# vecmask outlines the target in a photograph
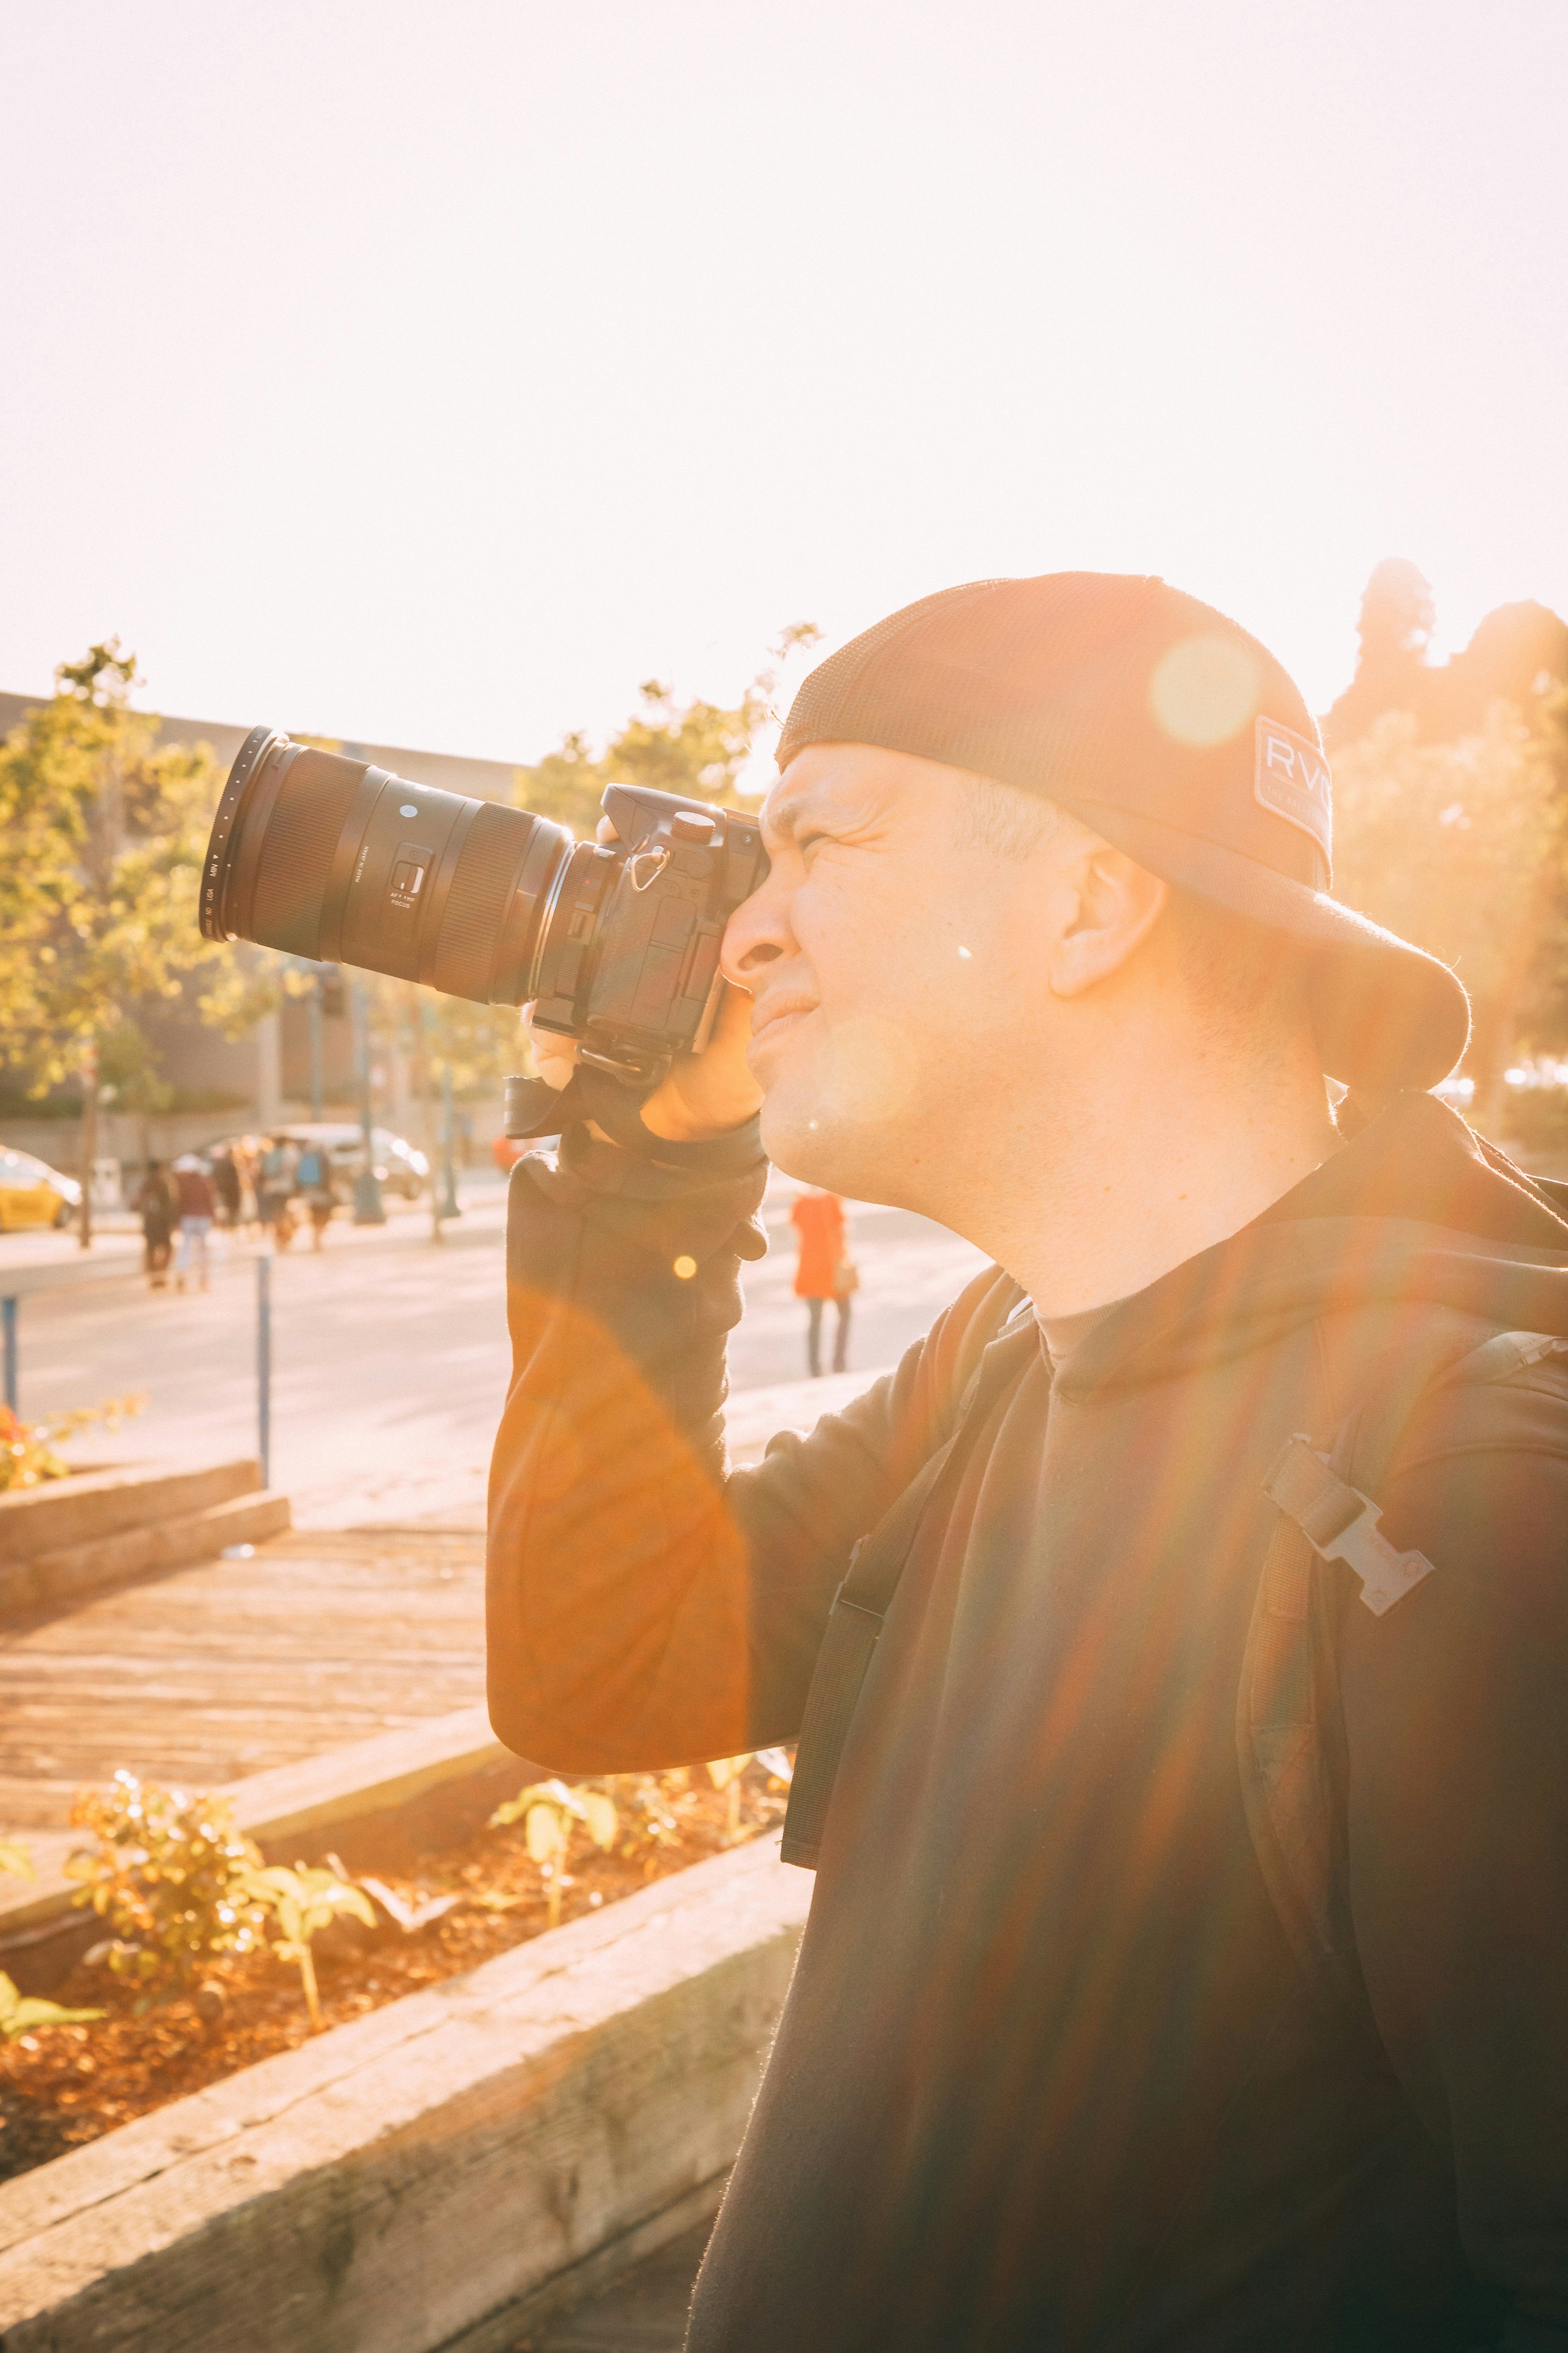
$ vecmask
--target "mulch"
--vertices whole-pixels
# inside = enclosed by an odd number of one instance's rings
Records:
[[[205,1975],[206,2019],[192,1999],[174,1999],[137,2018],[134,1991],[102,1968],[79,1964],[53,1998],[66,2007],[101,2007],[109,2015],[92,2024],[46,2028],[0,2046],[0,2180],[13,2178],[157,2108],[310,2039],[299,1971],[266,1954],[208,1963]],[[336,1923],[314,1942],[324,2024],[342,2025],[410,1993],[470,1969],[543,1932],[548,1926],[548,1888],[518,1826],[481,1832],[463,1847],[425,1859],[411,1874],[374,1874],[409,1912],[448,1896],[458,1900],[438,1917],[411,1930],[383,1921],[374,1932],[351,1920]],[[710,1856],[731,1844],[730,1800],[699,1767],[657,1776],[667,1829],[660,1843],[604,1852],[579,1840],[563,1883],[563,1924]],[[742,1778],[739,1835],[748,1840],[780,1827],[787,1797],[783,1783],[754,1760]]]

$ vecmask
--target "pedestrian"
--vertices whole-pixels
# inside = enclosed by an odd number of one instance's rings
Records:
[[[242,1197],[241,1182],[234,1148],[226,1145],[218,1149],[212,1155],[211,1179],[216,1202],[218,1221],[230,1231],[237,1229],[241,1222]]]
[[[1456,975],[1331,896],[1331,775],[1307,702],[1256,638],[1163,581],[1078,573],[948,589],[889,618],[819,665],[795,700],[760,820],[769,871],[726,926],[713,1039],[623,1116],[614,1081],[535,1034],[560,1153],[525,1158],[510,1187],[507,1288],[515,1359],[489,1487],[489,1694],[498,1736],[540,1765],[591,1776],[799,1742],[782,1854],[817,1877],[783,2015],[694,2295],[688,2353],[1441,2353],[1568,2346],[1568,1195],[1521,1172],[1431,1092],[1465,1050],[1469,1008]],[[767,1174],[764,1152],[800,1182],[934,1218],[993,1261],[867,1395],[740,1468],[724,1452],[725,1353]]]
[[[798,1260],[794,1289],[807,1306],[806,1355],[810,1377],[821,1376],[821,1335],[825,1305],[831,1301],[837,1311],[833,1361],[834,1373],[846,1371],[853,1293],[858,1286],[858,1275],[846,1248],[846,1224],[842,1202],[836,1194],[809,1187],[797,1196],[790,1214],[798,1238]]]
[[[209,1288],[209,1240],[216,1208],[213,1187],[199,1160],[192,1154],[176,1158],[174,1167],[179,1222],[180,1240],[175,1267],[175,1288],[184,1292],[187,1276],[195,1270],[199,1275],[199,1288],[205,1292]]]
[[[166,1289],[174,1229],[179,1215],[175,1191],[163,1163],[154,1157],[149,1161],[131,1206],[141,1219],[144,1247],[143,1264],[151,1290]]]
[[[311,1226],[313,1250],[319,1252],[323,1246],[325,1231],[332,1217],[336,1199],[330,1160],[323,1145],[308,1140],[300,1152],[295,1174],[295,1183],[304,1199]]]
[[[285,1136],[262,1138],[258,1152],[257,1179],[258,1219],[263,1228],[271,1229],[278,1251],[286,1250],[291,1241],[296,1228],[290,1202],[296,1185],[297,1155],[291,1141]]]

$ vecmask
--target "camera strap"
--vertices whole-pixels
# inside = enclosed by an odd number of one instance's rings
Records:
[[[544,1080],[514,1075],[506,1081],[504,1132],[510,1140],[521,1140],[559,1134],[574,1124],[594,1123],[625,1149],[639,1150],[657,1142],[640,1121],[640,1106],[655,1082],[640,1087],[626,1084],[599,1071],[579,1064],[563,1089],[552,1088]]]
[[[748,1173],[763,1166],[763,1156],[756,1117],[712,1137],[686,1143],[668,1141],[654,1134],[640,1119],[640,1106],[652,1087],[632,1088],[598,1071],[578,1066],[564,1089],[555,1090],[541,1080],[513,1075],[506,1081],[503,1132],[510,1140],[542,1139],[560,1135],[564,1141],[574,1130],[586,1132],[591,1124],[630,1156],[666,1170],[682,1171],[707,1178]]]
[[[1031,1303],[1024,1298],[985,1351],[961,1399],[953,1430],[874,1529],[855,1545],[830,1611],[807,1694],[783,1835],[781,1860],[807,1869],[816,1867],[843,1751],[871,1659],[921,1526],[928,1513],[950,1500],[993,1403],[1038,1350],[1038,1335]]]

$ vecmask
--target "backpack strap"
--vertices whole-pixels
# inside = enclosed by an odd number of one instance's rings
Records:
[[[1333,1606],[1316,1564],[1346,1561],[1362,1581],[1361,1600],[1381,1618],[1436,1569],[1423,1553],[1397,1551],[1381,1533],[1379,1506],[1350,1476],[1358,1457],[1374,1465],[1362,1473],[1369,1485],[1379,1483],[1416,1402],[1435,1390],[1497,1382],[1557,1351],[1568,1351],[1568,1340],[1541,1333],[1502,1332],[1426,1373],[1411,1392],[1382,1409],[1370,1434],[1362,1408],[1346,1416],[1325,1449],[1299,1435],[1289,1440],[1263,1484],[1279,1513],[1265,1559],[1245,1651],[1237,1700],[1237,1736],[1242,1792],[1255,1852],[1281,1926],[1309,1978],[1363,2028],[1375,2033],[1355,1957],[1344,1875],[1343,1763]]]
[[[951,1436],[931,1454],[884,1518],[851,1551],[847,1573],[836,1593],[810,1683],[799,1738],[781,1847],[782,1861],[809,1869],[816,1865],[842,1753],[879,1635],[926,1512],[950,1498],[991,1405],[1037,1346],[1032,1307],[1025,1298],[986,1348],[963,1393]]]
[[[1264,1491],[1300,1532],[1320,1559],[1347,1561],[1362,1582],[1361,1600],[1376,1615],[1382,1615],[1434,1570],[1434,1564],[1418,1551],[1398,1552],[1381,1533],[1379,1506],[1334,1471],[1332,1452],[1318,1452],[1303,1434],[1290,1437],[1264,1482]]]

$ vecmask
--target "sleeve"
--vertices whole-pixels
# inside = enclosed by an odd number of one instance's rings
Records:
[[[532,1154],[512,1172],[509,1207],[509,1315],[514,1370],[493,1457],[489,1518],[488,1634],[489,1706],[498,1734],[519,1753],[567,1772],[638,1769],[726,1756],[795,1736],[824,1624],[855,1540],[875,1524],[945,1433],[957,1389],[989,1334],[978,1307],[988,1283],[1012,1297],[1005,1277],[984,1278],[890,1374],[844,1413],[824,1418],[808,1438],[775,1438],[761,1466],[731,1473],[722,1439],[726,1338],[741,1314],[740,1266],[765,1248],[754,1219],[766,1176],[753,1138],[739,1162],[731,1137],[643,1158],[569,1132],[559,1160]]]
[[[1473,2270],[1506,2304],[1505,2348],[1568,2351],[1568,1377],[1550,1367],[1433,1402],[1411,1433],[1384,1488],[1384,1529],[1397,1546],[1423,1550],[1436,1571],[1382,1620],[1352,1604],[1345,1619],[1341,1678],[1348,1749],[1351,1895],[1363,1972],[1384,2040],[1415,2108],[1454,2164],[1461,2235]]]

